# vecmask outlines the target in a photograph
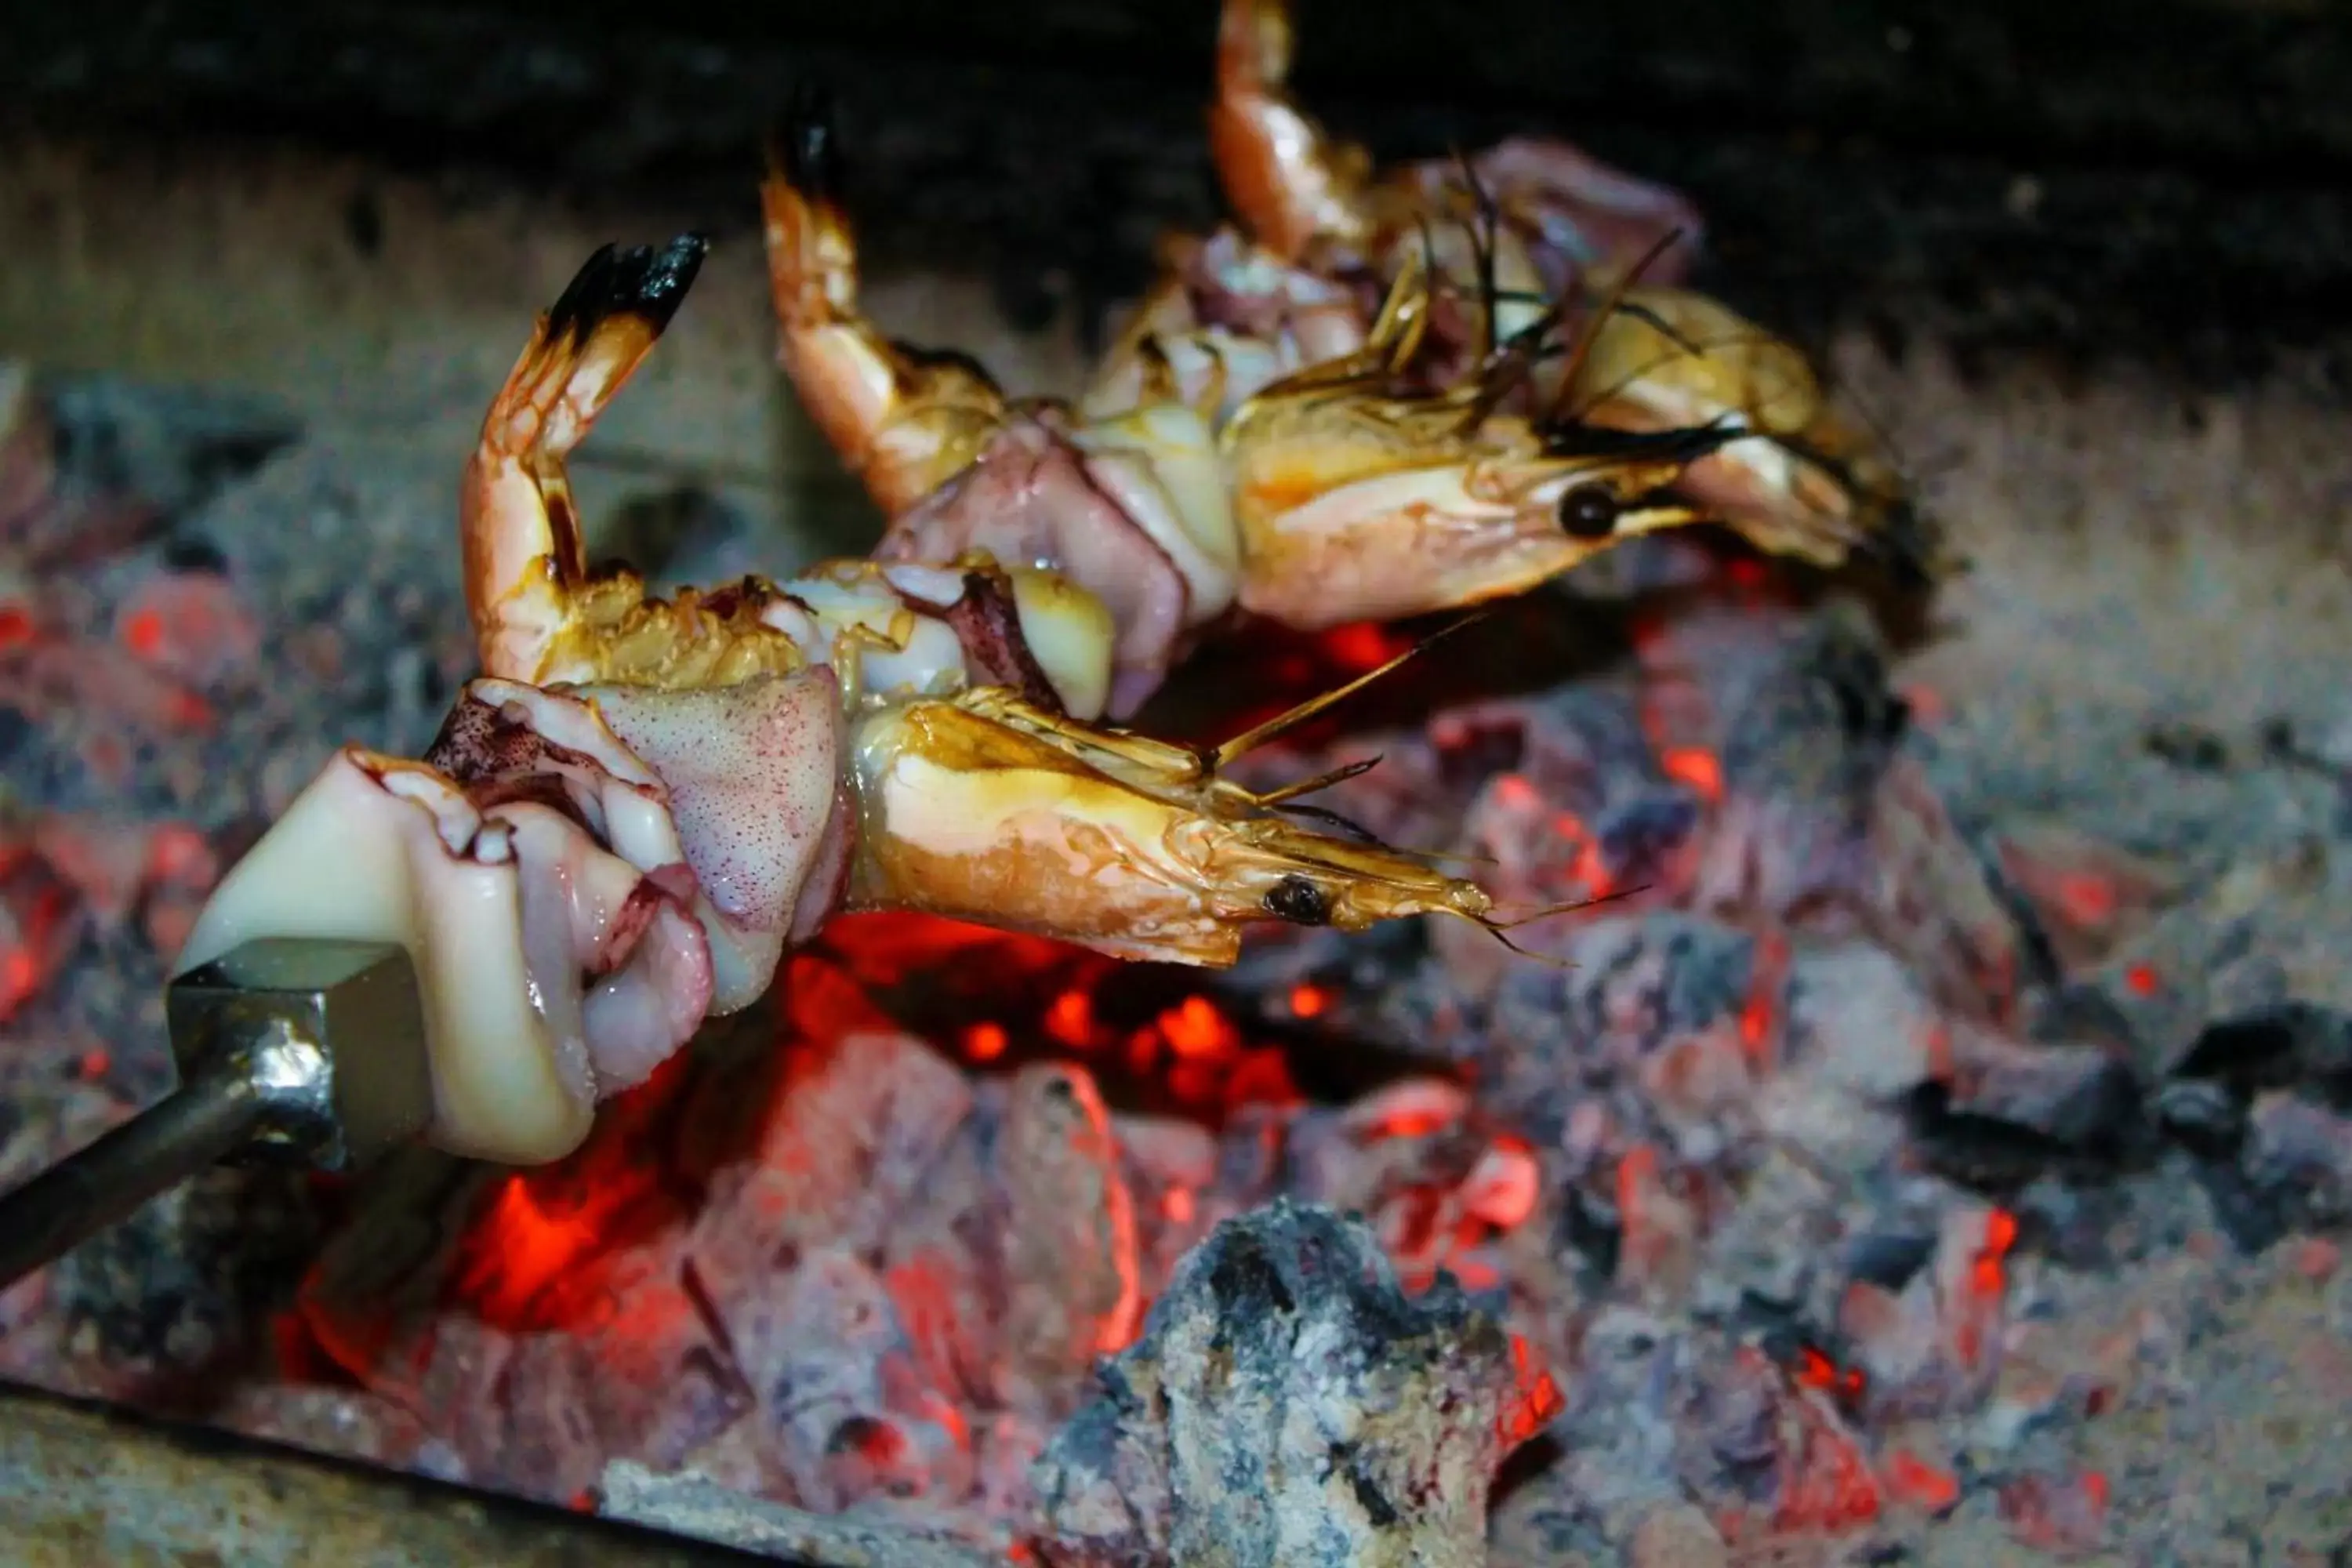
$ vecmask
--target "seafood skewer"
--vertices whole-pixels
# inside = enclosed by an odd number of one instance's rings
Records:
[[[1870,549],[1906,567],[1928,566],[1935,548],[1883,443],[1837,408],[1800,351],[1684,284],[1702,231],[1698,214],[1680,197],[1549,138],[1512,138],[1465,160],[1423,160],[1376,177],[1364,149],[1329,136],[1285,90],[1296,39],[1287,0],[1223,0],[1209,130],[1222,187],[1242,226],[1177,252],[1167,278],[1112,354],[1087,405],[1110,404],[1147,364],[1189,336],[1194,358],[1212,348],[1230,360],[1231,321],[1311,321],[1316,343],[1344,342],[1340,313],[1310,282],[1354,283],[1360,318],[1420,246],[1449,247],[1436,265],[1466,282],[1469,309],[1440,322],[1454,356],[1521,330],[1552,300],[1580,342],[1538,367],[1526,386],[1532,406],[1568,410],[1584,423],[1633,432],[1686,427],[1736,416],[1750,435],[1695,461],[1676,488],[1761,549],[1827,566]],[[1287,342],[1260,326],[1260,341]]]
[[[520,1164],[561,1158],[584,1138],[597,1100],[643,1079],[711,1016],[748,1005],[770,985],[782,954],[840,911],[913,909],[1063,939],[1124,957],[1214,966],[1233,963],[1244,927],[1267,921],[1359,929],[1392,918],[1438,913],[1503,930],[1483,891],[1411,856],[1312,831],[1285,812],[1326,779],[1258,795],[1219,775],[1269,727],[1207,753],[1084,722],[1108,697],[1110,616],[1066,579],[972,554],[945,563],[835,562],[781,584],[758,578],[660,600],[627,568],[589,570],[563,462],[657,340],[699,268],[704,242],[689,236],[660,250],[600,251],[544,317],[491,408],[466,474],[461,508],[467,596],[484,663],[421,762],[345,746],[217,889],[178,959],[184,972],[253,937],[303,935],[397,941],[414,955],[425,988],[437,1109],[429,1137],[449,1151]]]
[[[1173,247],[1170,269],[1076,405],[1009,397],[970,359],[893,342],[857,311],[856,242],[840,204],[830,126],[806,108],[762,189],[781,359],[806,406],[892,523],[878,555],[919,560],[972,546],[1065,569],[1110,603],[1121,632],[1112,712],[1132,712],[1191,642],[1235,607],[1304,629],[1459,607],[1525,590],[1637,533],[1707,520],[1727,523],[1761,549],[1830,567],[1861,552],[1924,571],[1935,547],[1888,455],[1834,407],[1801,353],[1703,296],[1678,289],[1700,222],[1683,199],[1549,140],[1514,139],[1461,163],[1419,163],[1376,179],[1362,150],[1331,139],[1286,96],[1293,33],[1285,0],[1225,0],[1210,125],[1221,178],[1244,226]]]
[[[1362,147],[1333,138],[1286,92],[1297,37],[1286,0],[1224,0],[1207,134],[1223,190],[1237,221],[1206,239],[1177,239],[1168,244],[1163,279],[1112,353],[1087,404],[1116,403],[1151,355],[1147,341],[1285,372],[1360,347],[1384,291],[1409,258],[1423,254],[1444,287],[1434,300],[1432,364],[1442,378],[1463,361],[1537,324],[1551,301],[1615,286],[1637,270],[1657,286],[1680,284],[1703,241],[1701,215],[1679,194],[1613,168],[1559,141],[1516,137],[1466,159],[1425,160],[1380,174]],[[1265,384],[1245,373],[1229,395],[1244,395]]]
[[[891,521],[875,556],[882,562],[938,561],[971,550],[1065,574],[1106,603],[1117,626],[1110,715],[1131,714],[1194,639],[1237,608],[1305,630],[1462,607],[1525,590],[1637,533],[1695,522],[1700,514],[1667,489],[1687,466],[1739,437],[1737,422],[1633,433],[1548,423],[1500,409],[1534,363],[1541,326],[1486,355],[1442,387],[1413,384],[1411,374],[1430,327],[1433,278],[1417,263],[1402,268],[1357,349],[1300,368],[1227,408],[1222,364],[1191,365],[1158,350],[1133,405],[1116,410],[1004,396],[975,364],[894,343],[856,310],[856,245],[835,194],[829,128],[804,118],[763,185],[769,259],[784,365],[814,416]]]

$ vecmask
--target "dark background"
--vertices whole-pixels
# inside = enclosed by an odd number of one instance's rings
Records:
[[[2079,357],[2158,358],[2204,379],[2238,377],[2294,353],[2323,388],[2340,392],[2352,321],[2352,7],[2216,0],[2004,0],[1962,6],[1914,0],[1681,0],[1617,5],[1302,0],[1298,91],[1330,124],[1392,156],[1547,129],[1695,195],[1711,222],[1712,288],[1803,336],[1859,320],[1895,346],[1924,328],[1968,353],[2023,345]],[[875,263],[986,268],[1018,319],[1096,313],[1146,276],[1155,233],[1213,218],[1199,112],[1208,89],[1215,0],[1048,0],[934,5],[909,0],[659,5],[594,0],[434,0],[397,6],[315,0],[76,0],[0,5],[0,114],[46,128],[176,141],[281,136],[440,176],[457,197],[488,179],[549,184],[586,204],[649,207],[723,231],[751,225],[760,135],[804,75],[834,85],[854,181],[849,198]]]

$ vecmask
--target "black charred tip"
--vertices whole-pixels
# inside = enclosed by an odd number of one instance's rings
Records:
[[[661,247],[620,247],[610,243],[595,252],[575,275],[550,313],[551,334],[583,342],[605,320],[633,315],[658,333],[666,330],[694,282],[709,246],[706,237],[689,232]]]
[[[844,175],[837,139],[835,101],[830,86],[813,79],[803,79],[795,86],[784,121],[773,136],[773,154],[788,183],[814,201],[838,202]]]

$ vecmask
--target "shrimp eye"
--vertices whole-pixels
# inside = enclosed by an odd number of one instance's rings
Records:
[[[1604,483],[1590,481],[1572,487],[1560,497],[1557,510],[1559,521],[1564,531],[1573,537],[1596,540],[1608,537],[1614,530],[1620,510],[1618,500]]]
[[[1283,877],[1264,896],[1263,903],[1268,913],[1281,920],[1303,926],[1322,926],[1330,922],[1331,911],[1328,896],[1317,883],[1303,875],[1290,874]]]

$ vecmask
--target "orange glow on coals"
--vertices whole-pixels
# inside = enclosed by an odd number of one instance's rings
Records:
[[[992,1023],[982,1023],[972,1026],[965,1031],[963,1045],[966,1055],[974,1062],[984,1064],[1001,1058],[1005,1052],[1008,1043],[1006,1032],[1002,1026]]]
[[[1659,756],[1660,767],[1666,776],[1687,785],[1710,803],[1720,801],[1723,792],[1722,766],[1714,753],[1704,747],[1685,746],[1666,748]]]
[[[477,1245],[473,1262],[460,1276],[459,1289],[478,1307],[486,1321],[520,1324],[532,1316],[531,1308],[540,1298],[604,1243],[598,1204],[565,1210],[552,1207],[534,1193],[527,1174],[519,1173],[506,1178],[474,1238]]]
[[[1907,1449],[1898,1447],[1888,1456],[1881,1468],[1887,1493],[1897,1500],[1931,1514],[1941,1513],[1958,1502],[1961,1490],[1957,1478],[1951,1471],[1927,1463]]]
[[[1094,1045],[1094,1025],[1090,994],[1086,990],[1075,988],[1062,992],[1048,1009],[1045,1022],[1045,1032],[1058,1043],[1073,1050],[1085,1051]]]
[[[1238,1051],[1242,1043],[1238,1029],[1205,997],[1195,995],[1162,1014],[1159,1021],[1161,1033],[1177,1057],[1190,1060],[1225,1057]]]
[[[601,1277],[593,1263],[673,1221],[684,1212],[683,1198],[656,1152],[653,1123],[677,1103],[690,1064],[682,1052],[643,1084],[607,1103],[598,1132],[572,1158],[550,1167],[514,1173],[502,1180],[467,1238],[451,1288],[491,1326],[519,1332],[560,1326],[601,1300]]]
[[[1971,1272],[1971,1282],[1977,1292],[1984,1297],[1999,1297],[2006,1286],[2004,1261],[2018,1236],[2018,1223],[2013,1215],[2003,1209],[1994,1209],[1987,1218],[1984,1243],[1975,1258]]]
[[[1365,673],[1406,652],[1414,646],[1413,640],[1376,623],[1363,623],[1335,628],[1319,638],[1320,647],[1331,663],[1351,675]]]

